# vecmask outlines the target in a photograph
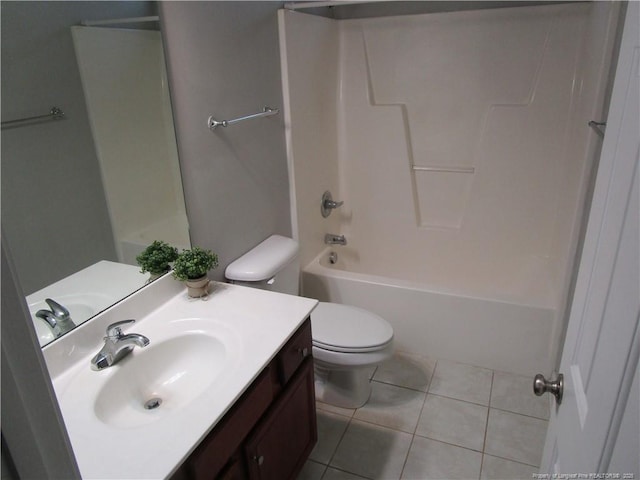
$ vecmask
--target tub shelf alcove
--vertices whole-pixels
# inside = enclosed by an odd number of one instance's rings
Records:
[[[564,328],[566,308],[589,183],[602,140],[587,124],[591,118],[606,118],[605,96],[620,7],[609,1],[576,4],[526,6],[339,20],[282,9],[279,16],[284,102],[294,235],[301,245],[302,293],[323,300],[355,305],[377,313],[393,325],[397,349],[521,374],[552,373]],[[329,189],[345,202],[336,214],[324,219],[317,213],[317,198]],[[341,260],[330,266],[322,239],[327,232],[346,235],[348,246],[333,248]]]

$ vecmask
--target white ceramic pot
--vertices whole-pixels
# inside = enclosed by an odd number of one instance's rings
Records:
[[[190,279],[185,282],[187,287],[189,297],[198,298],[204,297],[208,295],[208,290],[209,280],[206,274],[204,276],[197,279]]]

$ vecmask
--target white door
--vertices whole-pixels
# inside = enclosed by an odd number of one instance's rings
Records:
[[[541,472],[570,474],[625,473],[609,472],[610,460],[638,361],[640,340],[638,330],[640,306],[640,255],[639,228],[640,208],[638,159],[640,144],[639,99],[640,85],[640,2],[629,2],[609,114],[594,194],[560,368],[564,378],[564,395],[561,403],[552,411],[541,468]],[[637,457],[630,462],[637,464]]]

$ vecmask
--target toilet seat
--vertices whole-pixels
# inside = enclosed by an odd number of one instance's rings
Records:
[[[320,302],[311,314],[311,319],[313,335],[313,344],[316,348],[343,353],[360,353],[373,352],[384,349],[393,341],[393,329],[383,318],[369,311],[352,306],[324,302]]]

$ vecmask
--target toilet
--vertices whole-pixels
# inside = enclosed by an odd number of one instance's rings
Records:
[[[391,356],[393,349],[393,330],[389,323],[378,315],[358,307],[326,302],[320,302],[311,314],[312,334],[312,349],[314,360],[316,398],[323,402],[345,408],[358,408],[366,403],[371,393],[370,375],[376,366]],[[299,293],[299,274],[298,243],[290,238],[278,235],[273,235],[230,264],[225,271],[226,279],[232,283],[295,295]]]

